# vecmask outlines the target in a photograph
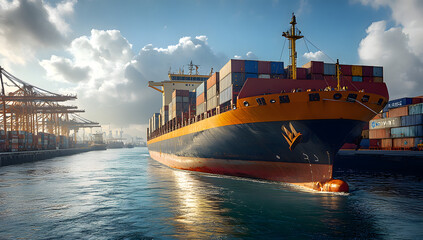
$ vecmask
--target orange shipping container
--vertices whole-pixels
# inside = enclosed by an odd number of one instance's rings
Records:
[[[207,90],[212,87],[212,86],[216,84],[216,82],[219,82],[219,72],[215,72],[207,81]]]
[[[390,139],[382,139],[381,141],[381,145],[383,149],[391,149],[392,147],[392,139],[388,138]]]
[[[401,107],[392,109],[389,110],[389,117],[394,117],[407,116],[408,114],[408,106],[403,106],[405,107]]]
[[[355,76],[362,76],[362,66],[353,65],[352,68],[352,75]]]
[[[416,146],[415,139],[417,138],[396,138],[398,139],[393,139],[393,147],[396,148],[403,148],[407,149],[412,148]],[[417,139],[419,139],[418,137]]]
[[[205,100],[204,95],[205,97],[204,93],[200,94],[196,99],[196,104],[197,106],[203,103],[204,103]]]
[[[369,132],[369,138],[372,139],[379,139],[390,138],[390,128],[385,128],[387,129],[370,129]]]

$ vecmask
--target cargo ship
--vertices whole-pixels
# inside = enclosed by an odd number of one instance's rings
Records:
[[[179,73],[173,74],[169,72],[169,81],[149,82],[149,86],[162,93],[163,103],[160,113],[155,113],[151,119],[147,131],[147,145],[152,158],[172,168],[218,174],[269,180],[294,184],[319,191],[348,192],[349,188],[346,182],[332,178],[332,169],[335,155],[345,142],[353,142],[360,137],[363,128],[387,104],[389,97],[386,85],[383,81],[383,67],[346,65],[313,61],[301,67],[296,67],[296,40],[303,37],[296,27],[296,19],[293,14],[290,28],[281,35],[290,41],[290,65],[284,69],[284,62],[238,60],[233,58],[216,73],[208,75],[199,75],[192,72],[195,66],[191,62],[189,74]]]

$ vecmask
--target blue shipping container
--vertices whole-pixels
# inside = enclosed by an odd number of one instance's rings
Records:
[[[391,137],[394,138],[414,137],[422,137],[423,135],[423,125],[419,125],[415,126],[403,127],[395,128],[391,128]]]
[[[384,107],[388,109],[396,108],[412,104],[412,98],[402,98],[400,99],[392,100],[388,102],[388,104]]]
[[[383,67],[373,67],[373,76],[376,77],[383,77]]]
[[[363,81],[362,76],[352,76],[352,81],[355,82],[362,82]]]
[[[271,74],[285,74],[284,65],[284,63],[282,62],[272,62],[270,63],[271,65]]]
[[[232,81],[233,85],[238,86],[243,86],[245,82],[246,79],[244,73],[232,73]]]
[[[248,73],[258,73],[258,61],[245,60],[245,72]]]
[[[189,103],[195,105],[196,103],[196,92],[189,92]]]
[[[324,75],[336,75],[336,66],[335,64],[325,63],[324,64]]]
[[[370,144],[369,139],[362,139],[360,143],[361,148],[368,149]]]
[[[419,103],[419,104],[410,105],[409,108],[409,115],[419,114],[423,114],[423,103]]]
[[[423,123],[423,115],[421,114],[417,114],[415,115],[402,116],[401,119],[401,126],[405,126],[422,125]]]
[[[196,92],[196,97],[200,96],[205,90],[205,82],[202,83],[197,87]]]
[[[258,78],[258,74],[256,74],[246,73],[245,76],[246,81],[248,78]]]

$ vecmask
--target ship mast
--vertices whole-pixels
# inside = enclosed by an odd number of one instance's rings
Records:
[[[294,16],[294,12],[292,15],[292,19],[290,23],[292,28],[285,32],[283,32],[282,36],[290,40],[290,50],[291,68],[290,72],[291,72],[292,79],[297,79],[296,64],[297,55],[296,50],[296,40],[303,38],[302,34],[301,36],[301,31],[297,30],[295,26],[297,24],[295,14]]]
[[[336,68],[337,85],[337,91],[340,91],[341,87],[340,86],[340,80],[341,70],[339,64],[339,59],[337,59]]]

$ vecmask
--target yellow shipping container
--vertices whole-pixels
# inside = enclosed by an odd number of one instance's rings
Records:
[[[352,65],[352,75],[355,76],[362,76],[362,66]]]

